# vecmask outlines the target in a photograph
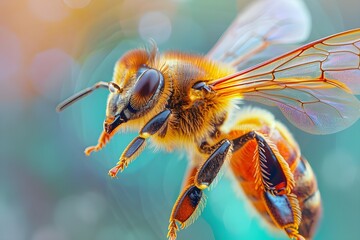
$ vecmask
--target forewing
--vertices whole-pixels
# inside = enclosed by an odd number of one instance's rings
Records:
[[[324,134],[336,132],[348,127],[360,117],[360,101],[353,95],[360,94],[360,28],[328,37],[309,44],[284,55],[227,77],[209,82],[220,98],[239,97],[272,106],[277,106],[290,121],[302,130],[315,134]]]
[[[284,43],[288,44],[303,41],[308,37],[310,30],[310,16],[306,7],[302,1],[298,0],[257,0],[242,12],[238,16],[206,56],[209,58],[229,64],[235,67],[240,67],[257,54],[258,54],[272,44]]]

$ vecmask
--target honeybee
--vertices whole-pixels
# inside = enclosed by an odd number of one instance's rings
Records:
[[[188,152],[190,163],[181,192],[175,203],[169,220],[168,239],[175,240],[179,229],[187,227],[198,217],[205,203],[205,190],[213,186],[222,170],[228,169],[259,215],[273,227],[284,231],[290,239],[312,239],[321,213],[321,199],[315,176],[309,164],[300,151],[298,144],[284,125],[276,120],[270,112],[256,108],[243,107],[242,100],[252,101],[278,107],[291,123],[307,132],[315,134],[328,134],[347,128],[360,117],[360,102],[354,95],[360,93],[360,28],[336,34],[311,43],[257,65],[239,70],[253,58],[275,43],[295,43],[306,37],[308,31],[307,12],[302,2],[295,1],[276,1],[274,6],[268,6],[268,1],[258,1],[237,18],[206,56],[174,52],[159,53],[155,44],[149,49],[135,49],[124,54],[115,65],[113,80],[109,82],[99,82],[67,99],[57,107],[58,112],[100,87],[109,90],[103,130],[96,145],[85,149],[86,156],[102,149],[121,128],[131,128],[140,132],[122,153],[118,162],[108,173],[113,178],[140,154],[149,138],[158,146],[168,150],[180,148]]]

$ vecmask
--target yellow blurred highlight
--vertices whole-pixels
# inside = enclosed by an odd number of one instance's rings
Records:
[[[63,0],[66,5],[71,8],[77,9],[78,8],[84,8],[88,6],[90,4],[91,0]]]

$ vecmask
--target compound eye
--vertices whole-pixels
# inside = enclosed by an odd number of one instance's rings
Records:
[[[162,74],[158,71],[154,69],[147,69],[139,76],[137,81],[135,84],[133,94],[132,104],[134,107],[139,106],[149,101],[156,92],[160,84],[162,78]]]

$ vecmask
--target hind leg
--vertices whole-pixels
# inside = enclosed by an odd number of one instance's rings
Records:
[[[254,173],[254,185],[255,191],[259,191],[261,200],[265,206],[266,210],[274,224],[279,228],[284,230],[291,239],[305,239],[298,231],[301,220],[301,212],[298,199],[296,195],[292,193],[295,183],[294,177],[288,164],[278,150],[276,145],[272,142],[270,138],[257,131],[251,131],[233,140],[234,151],[250,146],[246,144],[251,142],[253,146],[251,154],[247,155],[247,158],[253,158],[246,161],[252,161],[251,169],[249,171]]]

